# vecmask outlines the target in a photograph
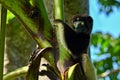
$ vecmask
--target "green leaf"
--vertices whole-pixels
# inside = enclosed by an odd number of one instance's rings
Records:
[[[68,70],[66,73],[67,76],[66,77],[65,76],[66,80],[86,80],[86,79],[83,73],[82,72],[80,65],[81,64],[75,63],[77,64],[72,65]]]
[[[40,20],[39,27],[41,30],[39,32],[43,31],[42,32],[42,36],[43,34],[44,36],[47,40],[51,40],[53,36],[51,35],[53,35],[52,30],[52,26],[48,17],[48,15],[44,4],[43,0],[30,0],[30,2],[32,5],[33,6],[38,8],[39,12],[39,16],[36,17],[39,17],[39,22]]]
[[[37,4],[39,5],[39,7],[37,6],[32,6],[29,1],[30,0],[0,0],[0,3],[6,8],[12,12],[21,22],[32,37],[41,48],[49,47],[52,45],[45,39],[49,39],[48,38],[50,39],[51,32],[50,32],[52,28],[49,20],[45,11],[44,4],[42,3]],[[43,30],[39,27],[43,27],[44,30]],[[40,34],[44,34],[45,37],[44,37]],[[40,2],[43,0],[39,0]],[[48,35],[47,33],[48,33],[50,34]],[[45,31],[49,31],[47,32]]]
[[[67,78],[67,80],[74,80],[75,73],[75,69],[77,65],[78,67],[78,64],[76,64],[72,66],[68,69]]]
[[[11,80],[15,79],[24,75],[25,76],[27,72],[28,68],[28,66],[24,66],[24,67],[19,68],[14,71],[8,73],[3,76],[3,80]]]

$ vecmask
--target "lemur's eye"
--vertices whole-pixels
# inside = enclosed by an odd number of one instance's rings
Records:
[[[84,21],[80,21],[80,23],[83,27],[85,25]]]

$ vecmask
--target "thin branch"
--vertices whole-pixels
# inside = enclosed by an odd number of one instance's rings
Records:
[[[16,70],[6,74],[7,75],[4,75],[3,79],[5,80],[9,80],[14,79],[21,76],[25,76],[28,70],[28,66],[23,66],[25,67],[22,67]]]
[[[120,72],[120,66],[119,68],[115,70],[111,70],[110,72],[105,72],[99,75],[98,74],[98,78],[104,78],[104,77],[112,75],[116,73]]]

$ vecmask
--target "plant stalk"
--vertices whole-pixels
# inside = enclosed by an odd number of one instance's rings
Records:
[[[64,0],[54,0],[54,17],[55,19],[59,19],[64,20],[64,5],[63,7],[64,3]]]
[[[7,9],[2,6],[1,7],[1,14],[0,18],[1,16],[0,29],[0,80],[3,80],[3,69],[4,61],[4,57],[5,43],[5,31],[6,21]]]

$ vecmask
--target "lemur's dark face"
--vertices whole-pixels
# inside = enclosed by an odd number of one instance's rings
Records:
[[[77,15],[73,17],[72,20],[73,29],[78,33],[82,33],[89,34],[91,33],[93,24],[93,20],[90,16],[82,15]]]

